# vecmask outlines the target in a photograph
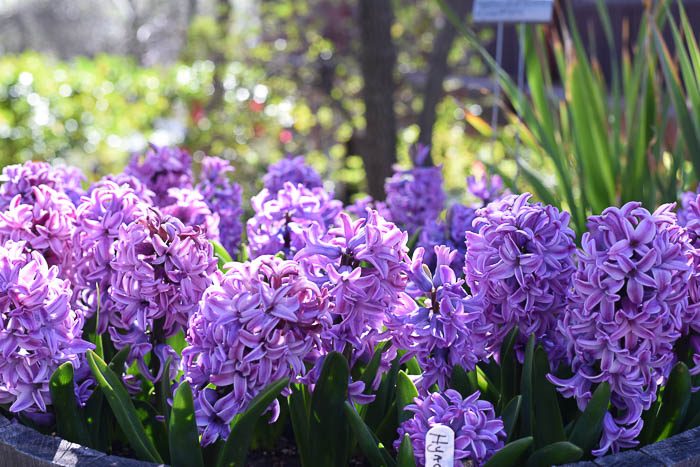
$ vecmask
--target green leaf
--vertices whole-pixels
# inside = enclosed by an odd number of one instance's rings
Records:
[[[522,433],[525,435],[531,435],[533,432],[533,422],[534,418],[533,411],[533,381],[532,381],[534,353],[536,342],[534,334],[531,334],[526,345],[521,382],[521,393],[523,398],[522,403],[521,417],[522,423]]]
[[[547,354],[541,346],[538,346],[535,351],[533,365],[533,410],[534,416],[533,433],[536,448],[543,447],[558,442],[566,440],[562,418],[557,399],[557,393],[553,384],[548,381],[546,377],[550,370]]]
[[[516,325],[508,334],[501,345],[500,354],[500,398],[499,405],[501,410],[508,403],[518,394],[520,366],[517,360],[514,347],[518,337],[518,328]]]
[[[246,458],[253,437],[255,425],[269,407],[289,383],[289,378],[282,378],[270,384],[251,401],[246,411],[239,415],[234,422],[229,436],[220,453],[216,463],[217,467],[244,467]]]
[[[361,377],[361,381],[364,382],[365,388],[365,393],[370,393],[374,381],[381,363],[381,358],[384,351],[385,351],[389,344],[388,342],[384,342],[379,344],[376,349],[372,358],[364,370]]]
[[[566,441],[550,444],[537,450],[528,458],[527,467],[549,467],[553,465],[557,465],[571,463],[578,461],[582,457],[583,452],[578,446]]]
[[[399,371],[397,379],[397,399],[396,397],[397,404],[398,422],[399,424],[412,417],[412,413],[405,410],[406,406],[413,403],[414,398],[418,397],[418,392],[414,384],[408,375],[404,371]]]
[[[413,448],[409,434],[405,434],[400,446],[398,453],[397,466],[400,467],[415,467],[416,463],[414,455]]]
[[[301,464],[306,465],[306,461],[309,457],[309,442],[310,438],[309,427],[309,416],[308,391],[305,385],[293,385],[292,392],[288,398],[289,412],[295,439],[300,458]]]
[[[166,431],[169,427],[170,407],[169,409],[168,400],[171,396],[170,367],[172,363],[171,357],[168,357],[164,365],[161,378],[158,385],[158,399],[160,412],[164,416]]]
[[[533,437],[526,437],[511,442],[507,444],[501,449],[496,452],[484,465],[484,467],[508,467],[522,465],[522,460],[525,454],[533,443]]]
[[[170,464],[167,429],[164,422],[158,416],[160,415],[156,409],[148,402],[144,400],[136,399],[133,402],[138,417],[149,440],[153,443],[161,457],[166,464]]]
[[[385,419],[391,405],[395,398],[397,373],[399,372],[399,356],[393,362],[390,370],[384,376],[379,388],[375,394],[375,400],[368,405],[364,419],[367,424],[376,432],[380,425]]]
[[[603,426],[604,417],[607,412],[610,401],[611,392],[609,383],[603,382],[598,385],[584,411],[577,420],[574,425],[568,440],[572,443],[580,447],[583,451],[587,453],[591,451],[599,441]]]
[[[345,414],[350,423],[350,425],[362,451],[370,465],[376,467],[387,466],[386,459],[388,453],[383,454],[382,450],[387,451],[378,441],[364,422],[355,409],[349,402],[345,402],[344,407]],[[392,466],[396,464],[389,464]]]
[[[143,426],[140,422],[133,404],[119,377],[108,367],[106,363],[93,352],[88,350],[87,359],[96,381],[102,390],[120,427],[126,436],[132,449],[140,459],[162,464],[163,461],[152,442],[148,439]]]
[[[348,396],[348,390],[349,372],[348,363],[342,355],[336,352],[326,355],[319,379],[314,390],[311,400],[310,415],[310,448],[311,454],[309,460],[313,459],[314,465],[323,466],[337,466],[346,464],[349,456],[349,429],[343,408]]]
[[[61,437],[67,440],[83,445],[90,445],[90,438],[86,423],[75,396],[74,385],[74,371],[71,362],[65,362],[57,368],[51,376],[49,384],[53,408],[56,414],[57,433]]]
[[[224,270],[224,265],[233,261],[231,256],[227,250],[217,241],[213,240],[209,240],[213,247],[214,253],[218,260],[218,266],[220,270]]]
[[[656,421],[654,433],[651,442],[657,442],[667,438],[675,434],[679,431],[690,401],[691,393],[691,377],[687,366],[682,362],[678,362],[674,367],[670,375],[661,397],[661,404]]]
[[[522,404],[522,396],[518,395],[513,398],[505,407],[501,414],[502,419],[504,424],[504,428],[507,434],[507,441],[511,441],[516,430],[518,420]]]
[[[130,347],[128,346],[122,349],[118,352],[114,356],[110,361],[108,366],[110,370],[114,371],[116,374],[121,375],[125,370],[125,363],[130,351]]]
[[[472,373],[474,377],[471,380],[469,375],[460,365],[454,365],[450,381],[451,383],[451,388],[456,390],[465,398],[474,393],[478,388],[475,379],[476,373]]]
[[[173,405],[170,413],[169,426],[169,447],[172,467],[198,467],[204,465],[202,454],[199,441],[199,435],[195,417],[193,399],[191,388],[187,381],[183,381],[177,388],[173,397]]]

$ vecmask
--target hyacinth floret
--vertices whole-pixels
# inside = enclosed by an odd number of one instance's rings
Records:
[[[468,371],[473,370],[478,362],[485,359],[488,354],[486,347],[487,339],[493,325],[487,323],[484,316],[480,299],[468,295],[464,287],[464,281],[457,278],[451,264],[459,253],[446,246],[435,246],[435,254],[437,262],[434,275],[423,261],[425,251],[420,247],[415,250],[408,275],[409,279],[407,291],[416,301],[392,314],[387,327],[391,330],[393,341],[398,347],[406,350],[403,360],[407,360],[415,356],[423,371],[422,377],[418,382],[421,389],[426,392],[436,383],[440,389],[446,389],[454,367],[459,366]]]
[[[313,168],[306,164],[303,156],[298,156],[294,157],[288,156],[275,163],[268,166],[267,172],[263,177],[263,182],[264,188],[268,190],[271,196],[283,189],[285,183],[290,182],[295,186],[300,184],[309,189],[322,187],[323,183],[319,174]]]
[[[49,380],[56,368],[64,362],[70,362],[76,370],[81,368],[84,353],[94,346],[81,339],[84,318],[80,312],[72,309],[70,305],[71,289],[68,281],[58,277],[59,269],[48,264],[38,251],[29,251],[23,242],[5,241],[0,247],[0,354],[0,404],[10,404],[10,412],[43,413],[51,402]]]
[[[105,182],[115,183],[120,186],[124,185],[131,189],[144,203],[153,204],[153,199],[155,195],[150,189],[136,177],[122,173],[115,175],[107,175],[91,186],[88,190],[88,197],[93,190],[101,186]]]
[[[569,226],[569,214],[549,205],[529,202],[530,193],[519,195],[509,195],[477,211],[477,217],[474,224],[478,231],[466,233],[465,277],[472,293],[483,297],[485,316],[495,326],[488,346],[496,355],[503,339],[512,328],[517,326],[519,330],[519,339],[516,350],[521,360],[524,346],[529,336],[534,333],[554,361],[563,352],[556,331],[557,323],[564,311],[574,269],[573,255],[575,250],[574,233]]]
[[[29,161],[22,164],[9,165],[3,168],[0,178],[0,211],[8,208],[11,202],[19,194],[22,203],[29,204],[33,203],[34,187],[45,185],[57,191],[66,193],[73,203],[77,203],[83,193],[81,184],[85,177],[77,168],[64,166],[53,166],[46,162],[39,162]]]
[[[204,292],[218,274],[217,263],[212,246],[198,227],[187,227],[179,219],[162,214],[155,208],[149,208],[146,213],[130,224],[120,226],[114,257],[111,264],[113,270],[110,289],[114,306],[109,329],[112,340],[118,349],[131,345],[130,360],[136,360],[142,365],[144,355],[187,326],[189,317],[194,313]],[[150,375],[147,370],[141,369],[145,375]],[[160,348],[159,355],[166,355]]]
[[[282,252],[287,257],[291,257],[305,245],[304,232],[313,224],[320,226],[324,231],[329,228],[342,208],[342,203],[331,198],[329,194],[322,188],[307,189],[302,185],[297,185],[287,182],[274,196],[265,188],[250,201],[256,214],[247,222],[247,231],[251,257]]]
[[[219,232],[220,242],[227,251],[234,254],[239,250],[243,230],[241,219],[243,213],[242,204],[242,188],[236,183],[232,182],[229,176],[234,170],[229,161],[216,157],[204,157],[201,164],[200,180],[196,187],[197,191],[201,193],[205,201],[213,213],[219,214]]]
[[[30,195],[17,194],[4,212],[0,212],[0,241],[24,241],[28,247],[42,254],[50,266],[58,265],[62,277],[67,278],[71,267],[72,259],[71,251],[73,242],[72,238],[75,227],[76,208],[65,193],[53,189],[48,185],[39,185],[32,187]]]
[[[405,410],[414,413],[413,417],[403,422],[398,429],[398,437],[393,446],[398,450],[405,434],[409,435],[417,465],[426,467],[425,450],[425,440],[428,432],[434,425],[445,425],[454,431],[454,467],[462,466],[469,461],[476,466],[482,465],[497,451],[503,447],[506,437],[503,421],[495,415],[494,407],[490,402],[479,399],[480,395],[478,391],[465,398],[455,390],[449,389],[442,393],[432,393],[424,397],[417,397],[412,404],[406,406]]]
[[[186,338],[189,345],[183,351],[183,366],[186,378],[192,383],[196,396],[196,413],[197,423],[203,433],[202,444],[208,445],[220,438],[226,439],[230,432],[230,423],[235,415],[245,410],[250,401],[270,383],[286,376],[295,382],[306,373],[306,362],[322,350],[321,335],[326,332],[331,323],[330,309],[331,305],[327,292],[306,278],[303,270],[298,263],[265,254],[247,263],[230,263],[228,272],[205,291],[199,308],[192,317]]]
[[[418,246],[425,248],[424,262],[434,269],[436,263],[436,259],[434,247],[442,245],[448,246],[451,250],[455,250],[460,253],[454,256],[451,266],[457,275],[463,275],[464,260],[464,256],[466,252],[466,232],[474,232],[475,228],[473,222],[476,217],[476,210],[461,204],[454,204],[448,209],[445,221],[438,220],[430,222],[424,226],[419,235]]]
[[[375,346],[383,338],[383,329],[387,321],[387,316],[404,303],[408,269],[407,234],[383,218],[375,211],[369,211],[367,217],[353,221],[346,213],[339,213],[336,227],[329,229],[327,233],[316,223],[303,232],[306,245],[296,255],[296,260],[302,260],[310,278],[327,287],[334,303],[334,324],[329,334],[328,349],[342,352],[348,344],[355,349],[352,364],[361,356],[371,357]]]
[[[394,175],[385,182],[386,204],[392,221],[412,234],[429,222],[437,220],[444,207],[446,197],[443,187],[442,166],[422,166],[422,161],[427,155],[428,148],[424,148],[414,159],[415,168],[407,170],[401,170],[395,169]]]
[[[100,333],[105,332],[114,308],[114,303],[109,289],[113,272],[111,261],[115,255],[115,245],[118,238],[120,228],[129,224],[146,214],[148,206],[128,184],[121,184],[108,180],[102,180],[91,189],[89,196],[84,198],[76,211],[76,225],[73,238],[74,248],[74,273],[73,282],[75,287],[76,303],[89,319],[99,308],[100,314]]]
[[[206,202],[202,194],[195,190],[190,188],[172,188],[168,190],[169,198],[174,201],[170,204],[161,208],[162,213],[179,219],[184,225],[192,227],[200,227],[207,239],[214,240],[219,240],[220,232],[219,230],[220,220],[218,213],[214,213]]]
[[[580,409],[584,409],[590,399],[593,386],[604,381],[610,383],[612,410],[606,419],[600,446],[593,454],[601,455],[610,450],[614,452],[636,445],[636,437],[642,429],[641,415],[656,399],[657,387],[665,381],[675,360],[673,345],[681,335],[683,317],[688,305],[688,281],[690,273],[685,249],[687,244],[682,229],[676,224],[671,205],[663,205],[652,214],[635,201],[620,207],[609,207],[601,215],[589,217],[588,230],[583,236],[569,305],[558,327],[567,340],[567,350],[574,376],[568,379],[550,377],[564,396],[576,398]]]
[[[134,154],[124,171],[125,174],[135,177],[154,193],[154,203],[158,206],[165,206],[175,201],[168,195],[169,188],[191,188],[193,184],[193,178],[191,165],[193,161],[187,151],[176,147],[160,147],[152,144],[149,149],[144,155]]]
[[[479,200],[484,205],[488,204],[498,199],[503,194],[504,188],[502,178],[498,175],[489,176],[485,173],[480,176],[481,177],[471,176],[467,177],[467,188],[470,194]]]

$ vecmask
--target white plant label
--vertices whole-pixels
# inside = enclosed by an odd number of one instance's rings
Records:
[[[552,20],[553,0],[475,0],[473,7],[473,22],[478,23],[548,23]]]
[[[427,432],[425,442],[425,463],[426,467],[454,467],[454,433],[452,429],[445,425],[435,425]]]

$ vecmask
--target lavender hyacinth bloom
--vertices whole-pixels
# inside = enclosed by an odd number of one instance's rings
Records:
[[[408,170],[396,170],[393,176],[385,182],[386,204],[392,221],[412,234],[429,222],[436,220],[444,208],[445,198],[446,198],[443,187],[442,168],[434,166],[426,167],[420,165],[423,159],[427,154],[428,148],[424,148],[415,158],[415,168]]]
[[[122,173],[115,175],[106,175],[99,181],[90,187],[87,194],[90,195],[93,190],[101,186],[105,182],[110,182],[122,186],[126,186],[132,190],[142,201],[148,204],[153,204],[154,193],[145,186],[138,178],[124,173]]]
[[[494,407],[490,402],[479,399],[480,395],[478,391],[464,399],[457,391],[449,389],[442,393],[433,393],[423,398],[419,397],[415,399],[413,404],[406,406],[406,410],[413,412],[414,416],[401,424],[398,430],[399,437],[393,445],[397,451],[406,433],[410,437],[417,465],[426,466],[425,451],[425,440],[427,432],[434,426],[440,424],[450,427],[454,432],[454,466],[459,467],[470,461],[476,466],[482,465],[497,451],[503,447],[506,437],[503,421],[495,415]]]
[[[500,176],[494,175],[490,177],[486,174],[482,174],[478,179],[474,176],[469,176],[467,179],[467,185],[469,193],[480,200],[483,206],[498,199],[503,193],[503,181]]]
[[[454,250],[458,251],[460,254],[454,256],[453,261],[450,266],[454,270],[456,274],[463,275],[464,257],[466,250],[466,232],[476,232],[473,222],[476,217],[476,210],[461,204],[454,204],[448,209],[445,222],[439,221],[430,222],[425,225],[419,236],[418,245],[426,250],[424,258],[425,263],[432,268],[436,266],[436,258],[434,250],[435,246],[445,245]]]
[[[152,145],[145,155],[134,155],[125,169],[125,174],[133,176],[139,180],[150,190],[155,194],[154,201],[157,206],[164,206],[175,202],[168,194],[169,188],[192,188],[193,178],[191,166],[192,162],[190,155],[184,150],[176,147],[160,147]]]
[[[600,456],[610,450],[614,452],[636,445],[635,438],[642,429],[641,415],[656,399],[657,386],[666,380],[675,359],[673,346],[681,334],[682,318],[688,303],[688,281],[690,272],[685,253],[686,243],[682,230],[677,225],[670,205],[664,205],[651,214],[637,202],[630,202],[620,208],[612,207],[588,219],[588,232],[583,235],[570,303],[558,327],[569,345],[567,350],[574,376],[568,379],[550,378],[565,397],[575,397],[581,410],[586,407],[596,384],[607,380],[611,387],[612,412],[606,419],[599,449],[593,453]]]
[[[352,204],[346,206],[344,211],[356,218],[365,218],[370,210],[375,210],[383,217],[389,219],[390,214],[384,202],[374,200],[371,196],[365,196],[355,200]]]
[[[66,193],[75,204],[83,193],[80,183],[86,178],[77,168],[64,166],[53,167],[50,163],[29,161],[21,165],[17,164],[4,167],[2,171],[0,190],[0,211],[8,208],[11,202],[17,195],[21,195],[21,202],[27,204],[33,203],[33,188],[41,185],[45,185],[57,191]]]
[[[65,193],[54,190],[47,185],[39,185],[31,188],[31,194],[17,194],[4,212],[0,212],[0,242],[9,240],[26,242],[26,246],[42,254],[50,266],[58,266],[62,277],[68,279],[72,261],[72,238],[75,227],[75,206]]]
[[[23,242],[5,241],[0,246],[0,347],[0,404],[11,404],[9,411],[14,412],[37,413],[46,411],[47,405],[51,404],[49,380],[55,369],[64,362],[71,362],[74,368],[80,369],[83,362],[81,356],[93,346],[81,339],[83,320],[82,314],[72,309],[69,304],[71,290],[68,282],[59,278],[57,268],[49,266],[42,255],[36,251],[27,252],[27,247]]]
[[[179,219],[184,225],[192,227],[200,226],[207,239],[214,240],[219,240],[219,229],[220,219],[218,214],[212,212],[201,193],[193,189],[185,188],[172,188],[168,190],[168,196],[174,201],[170,204],[161,208],[162,213]]]
[[[114,307],[109,332],[116,347],[120,349],[131,344],[130,359],[143,364],[143,356],[165,340],[187,326],[189,317],[193,314],[203,293],[219,273],[212,247],[198,227],[187,227],[176,218],[164,215],[154,208],[149,208],[146,214],[129,224],[120,226],[118,240],[115,246],[116,255],[112,261],[111,291]],[[149,375],[144,365],[141,373]],[[159,375],[150,375],[156,379]]]
[[[398,310],[396,314],[392,315],[387,326],[391,332],[395,345],[406,350],[405,361],[415,356],[424,372],[418,383],[419,387],[426,392],[436,383],[440,389],[447,389],[447,384],[455,366],[460,366],[468,371],[473,370],[478,362],[486,358],[488,354],[486,347],[487,339],[493,325],[486,322],[480,299],[468,296],[464,288],[464,281],[457,278],[450,266],[458,252],[450,250],[448,246],[435,246],[435,252],[437,263],[434,276],[423,261],[424,251],[421,247],[416,249],[408,275],[410,281],[406,291],[419,303],[411,302],[411,306]]]
[[[295,186],[300,184],[309,189],[311,189],[324,186],[323,185],[320,175],[311,167],[306,164],[303,156],[294,157],[288,156],[273,164],[269,165],[267,172],[263,178],[264,187],[273,195],[283,188],[285,183],[290,182]]]
[[[549,205],[529,204],[530,193],[526,193],[518,196],[510,195],[477,211],[477,219],[473,222],[478,232],[466,232],[467,249],[465,264],[466,279],[473,294],[483,296],[487,320],[495,325],[489,344],[490,349],[497,354],[503,339],[514,326],[519,327],[519,340],[516,347],[521,361],[523,348],[530,334],[534,334],[548,352],[552,360],[556,361],[562,351],[556,332],[556,326],[564,310],[574,268],[573,256],[575,249],[573,232],[569,226],[569,214]]]
[[[73,238],[75,261],[73,282],[75,286],[76,302],[88,317],[92,316],[99,307],[100,313],[100,333],[105,332],[113,314],[114,303],[109,289],[113,272],[111,262],[115,255],[115,244],[119,235],[119,229],[147,213],[147,206],[128,184],[121,185],[108,180],[103,180],[94,186],[89,197],[85,197],[76,212],[76,226]],[[100,299],[98,304],[98,289]]]
[[[291,257],[305,245],[304,232],[313,224],[319,225],[324,231],[331,226],[343,206],[340,202],[332,199],[322,188],[307,189],[302,185],[297,185],[287,182],[274,196],[265,188],[251,200],[255,214],[247,223],[247,231],[251,257],[267,254],[276,254],[281,252],[287,257]]]
[[[226,439],[230,432],[230,423],[235,415],[245,410],[252,399],[271,382],[287,376],[294,381],[306,373],[305,363],[310,354],[321,351],[321,336],[331,325],[330,303],[327,293],[306,278],[298,263],[266,255],[245,263],[231,263],[228,272],[205,291],[198,311],[192,316],[187,334],[188,347],[183,350],[183,367],[186,377],[192,384],[195,391],[197,424],[203,432],[202,445],[208,445],[220,438]]]
[[[383,337],[383,329],[387,320],[387,315],[391,314],[409,298],[405,296],[408,266],[407,247],[407,234],[383,218],[375,211],[369,211],[367,218],[353,221],[343,212],[338,217],[338,226],[330,229],[326,234],[319,224],[313,223],[304,233],[306,246],[297,253],[295,259],[302,260],[310,278],[328,288],[335,305],[334,312],[335,322],[329,334],[328,349],[342,352],[348,345],[354,349],[351,365],[361,358],[370,358],[376,345]]]
[[[216,157],[205,157],[202,161],[200,180],[195,189],[201,193],[210,209],[219,216],[219,233],[220,241],[224,248],[233,255],[238,251],[242,235],[241,216],[243,212],[241,199],[242,195],[241,187],[230,180],[228,174],[235,170],[227,160]]]

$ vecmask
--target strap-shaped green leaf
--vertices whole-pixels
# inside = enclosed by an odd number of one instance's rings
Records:
[[[533,433],[536,449],[550,444],[566,440],[561,413],[557,400],[557,393],[552,383],[547,380],[547,376],[550,370],[547,354],[541,346],[537,346],[534,354],[533,369],[533,412],[534,414]]]
[[[506,405],[501,414],[502,419],[504,424],[504,428],[507,434],[507,442],[514,438],[514,435],[517,429],[517,424],[522,404],[522,395],[517,395]]]
[[[526,346],[521,381],[521,393],[523,398],[522,402],[521,417],[521,433],[525,435],[531,435],[533,432],[533,422],[534,418],[533,411],[533,367],[534,353],[536,340],[533,333],[529,338]]]
[[[311,454],[308,461],[319,467],[346,465],[349,456],[350,442],[349,426],[343,408],[348,396],[349,367],[347,362],[343,356],[335,351],[326,356],[319,379],[313,392],[311,400],[309,429],[310,433],[310,448]]]
[[[522,465],[522,460],[526,453],[533,443],[533,437],[526,437],[511,442],[507,444],[493,455],[484,465],[484,467],[508,467]]]
[[[690,401],[691,393],[691,378],[687,366],[682,362],[678,362],[673,368],[663,392],[661,399],[661,405],[656,420],[654,434],[652,438],[652,442],[656,442],[667,438],[675,434],[679,431],[687,410]]]
[[[218,262],[218,266],[220,270],[224,270],[224,265],[233,261],[231,256],[227,250],[217,241],[213,240],[209,240],[213,247],[214,254],[217,258]]]
[[[412,417],[412,413],[405,410],[406,406],[413,403],[414,398],[418,397],[418,392],[413,382],[407,374],[402,371],[400,371],[397,378],[397,404],[398,422],[399,424]]]
[[[518,328],[516,325],[508,334],[501,345],[500,354],[500,394],[499,409],[503,410],[506,404],[512,400],[518,392],[519,384],[520,365],[517,360],[514,347],[518,336]]]
[[[128,440],[131,447],[139,458],[149,461],[159,463],[163,462],[154,445],[148,438],[142,425],[138,418],[135,408],[119,377],[108,367],[106,363],[93,352],[88,350],[87,359],[95,379],[102,390],[118,423]]]
[[[467,373],[460,365],[454,365],[451,376],[451,388],[458,391],[464,399],[465,398],[474,393],[478,388],[476,380],[476,372],[471,372]]]
[[[415,467],[416,463],[414,455],[412,443],[409,435],[405,434],[400,446],[398,453],[397,466],[400,467]]]
[[[251,401],[246,411],[239,415],[234,422],[229,436],[221,451],[217,460],[217,467],[244,467],[246,458],[253,437],[255,425],[269,407],[289,383],[289,378],[282,378],[270,384]]]
[[[90,438],[86,423],[78,404],[75,396],[74,385],[74,371],[71,362],[65,362],[55,370],[50,379],[49,386],[53,405],[56,416],[57,431],[59,436],[67,440],[83,445],[90,445]]]
[[[169,448],[172,467],[199,467],[204,465],[202,454],[199,441],[199,435],[195,417],[193,399],[191,388],[187,381],[183,381],[177,388],[173,397],[173,404],[170,412],[169,425]]]
[[[584,411],[575,423],[568,439],[572,443],[578,446],[585,452],[590,452],[599,441],[603,426],[603,421],[609,405],[611,393],[609,383],[603,382],[597,387]]]
[[[302,465],[307,465],[306,459],[309,458],[309,440],[310,436],[309,429],[309,407],[308,392],[305,385],[293,385],[292,392],[288,398],[289,414],[300,459]]]
[[[392,467],[396,464],[387,460],[387,457],[390,461],[390,457],[383,446],[380,446],[379,442],[351,404],[347,401],[343,408],[360,448],[370,465],[377,467],[387,466]]]
[[[548,467],[556,465],[571,463],[578,461],[583,456],[583,452],[578,446],[566,441],[550,444],[537,450],[528,458],[527,467]]]

